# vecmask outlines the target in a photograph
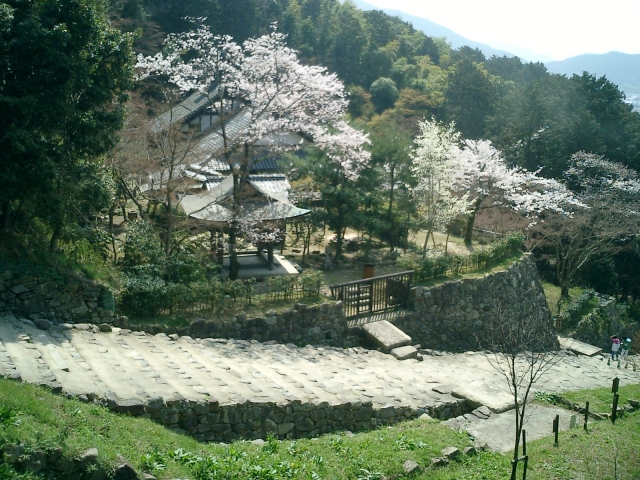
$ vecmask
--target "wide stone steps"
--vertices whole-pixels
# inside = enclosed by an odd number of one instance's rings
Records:
[[[171,413],[169,403],[185,401],[200,405],[303,405],[323,406],[369,405],[381,411],[390,407],[423,410],[442,416],[460,415],[467,404],[485,405],[495,411],[503,411],[510,395],[504,380],[482,353],[452,354],[436,352],[432,355],[425,354],[423,363],[413,359],[399,361],[391,355],[361,348],[304,347],[239,340],[196,339],[115,329],[110,333],[97,333],[90,325],[60,326],[46,332],[36,328],[32,321],[0,316],[0,375],[50,387],[56,390],[85,399],[103,399],[116,408],[125,408],[128,401],[153,405],[160,396],[164,424],[178,425],[180,420]],[[640,373],[627,369],[608,369],[600,359],[567,355],[561,358],[540,383],[540,387],[549,392],[609,386],[614,375],[618,376],[623,384],[640,383]],[[288,431],[289,423],[284,419],[277,431]],[[209,438],[227,439],[225,431]],[[305,429],[299,413],[296,428]],[[190,426],[191,432],[200,427]]]

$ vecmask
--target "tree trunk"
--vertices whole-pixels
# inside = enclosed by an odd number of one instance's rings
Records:
[[[428,247],[428,242],[431,232],[430,230],[427,230],[424,243],[423,245],[422,256],[423,259],[426,258],[426,254]]]
[[[113,254],[113,264],[116,265],[118,260],[117,249],[116,239],[112,232],[111,234],[110,232],[112,250]]]
[[[171,252],[171,243],[175,221],[173,213],[173,210],[171,193],[169,193],[167,197],[166,209],[167,221],[166,233],[165,244],[165,252],[168,256]]]
[[[229,280],[237,280],[239,275],[240,265],[238,259],[238,255],[236,250],[237,236],[237,224],[234,220],[230,223],[229,240],[229,257],[230,261]]]
[[[306,256],[310,251],[310,246],[312,231],[312,227],[310,223],[303,226],[303,249],[302,264],[306,266]]]
[[[230,263],[229,280],[237,280],[239,274],[240,266],[236,249],[238,232],[238,218],[240,214],[241,206],[241,179],[239,173],[233,173],[233,180],[234,184],[233,189],[233,217],[229,225],[229,259]]]
[[[389,201],[389,205],[387,215],[387,220],[389,227],[389,235],[390,251],[394,251],[396,247],[396,241],[395,228],[393,216],[394,191],[395,181],[395,168],[392,166],[390,170],[390,184]]]
[[[464,241],[465,245],[470,246],[472,245],[472,237],[475,220],[476,216],[480,209],[480,206],[483,200],[483,197],[479,197],[475,200],[473,209],[468,218],[465,230]]]
[[[53,231],[50,241],[49,248],[49,253],[51,254],[55,254],[58,250],[59,240],[62,232],[62,228],[60,225],[56,225],[56,226]]]
[[[2,215],[0,223],[0,230],[7,230],[9,226],[10,220],[10,216],[11,206],[9,201],[7,201],[3,203],[2,208]]]
[[[344,235],[342,227],[341,229],[340,227],[336,233],[336,252],[335,257],[336,263],[339,263],[342,253],[343,237]]]
[[[109,222],[108,225],[108,232],[113,236],[113,232],[114,220],[116,204],[115,203],[110,206],[108,213]]]

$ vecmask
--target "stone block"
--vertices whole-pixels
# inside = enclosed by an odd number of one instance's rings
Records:
[[[118,413],[123,413],[135,416],[140,415],[144,413],[145,407],[144,403],[140,400],[135,399],[121,400],[118,399],[111,408]]]
[[[384,319],[383,321],[375,322],[363,325],[362,330],[368,338],[383,350],[388,352],[395,348],[396,348],[411,344],[411,337]]]
[[[477,382],[472,384],[467,384],[453,388],[450,393],[453,397],[465,399],[468,405],[472,408],[478,408],[482,406],[488,407],[492,412],[499,413],[515,408],[514,397],[500,389],[484,383]]]
[[[459,449],[455,447],[451,446],[443,449],[442,452],[443,457],[444,457],[450,460],[454,460],[460,457],[461,453]]]
[[[447,458],[443,457],[435,457],[431,459],[431,467],[442,467],[448,465],[449,462]]]
[[[11,286],[11,290],[15,295],[19,295],[23,293],[29,292],[29,288],[21,284],[20,284],[12,287]]]
[[[119,455],[117,458],[113,473],[113,480],[136,480],[139,478],[136,472],[133,468],[128,462],[125,458]]]
[[[159,410],[163,407],[164,403],[163,398],[161,397],[156,397],[149,399],[146,403],[145,408],[147,412],[154,412]]]
[[[416,462],[412,460],[406,460],[403,464],[403,469],[405,473],[410,475],[414,473],[415,472],[419,471],[420,467],[420,465]]]
[[[95,448],[89,448],[83,452],[77,457],[76,461],[78,466],[80,470],[85,470],[91,465],[95,465],[97,462],[99,454],[98,450]]]
[[[407,346],[400,347],[392,349],[390,353],[399,360],[404,360],[408,359],[417,358],[418,351],[415,347],[407,345]]]

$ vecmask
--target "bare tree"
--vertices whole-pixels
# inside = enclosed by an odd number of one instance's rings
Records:
[[[516,478],[520,441],[524,424],[526,420],[527,402],[533,387],[549,370],[561,360],[562,356],[558,351],[559,347],[556,334],[548,315],[516,315],[512,316],[499,305],[493,322],[485,328],[485,333],[478,341],[484,350],[486,358],[495,370],[504,377],[515,404],[515,435],[512,465],[511,480]]]
[[[183,177],[185,170],[189,163],[193,149],[197,146],[196,133],[193,129],[184,130],[181,123],[173,121],[173,108],[169,112],[168,122],[152,122],[148,129],[149,148],[148,153],[151,163],[155,166],[157,181],[150,192],[150,197],[157,193],[154,200],[163,206],[164,224],[165,230],[163,238],[165,254],[170,255],[174,247],[174,236],[176,229],[177,219],[176,210],[179,206],[179,201],[177,195],[179,189],[184,186]]]

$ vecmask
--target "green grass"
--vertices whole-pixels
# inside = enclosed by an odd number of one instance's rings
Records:
[[[558,303],[560,299],[561,295],[561,289],[560,287],[549,282],[541,281],[549,308],[553,315],[555,316],[559,314],[558,307]],[[575,298],[583,293],[584,289],[580,287],[572,287],[569,291],[570,298]],[[567,307],[568,303],[566,303],[563,306]]]
[[[590,411],[595,412],[611,412],[613,397],[610,387],[584,391],[575,391],[563,393],[562,397],[582,406],[588,401],[590,402]],[[640,401],[640,385],[629,385],[620,387],[618,392],[619,396],[619,405],[622,406],[627,400],[632,399]]]
[[[523,253],[519,251],[511,254],[503,258],[497,263],[479,270],[458,275],[445,275],[427,280],[416,282],[415,285],[422,286],[434,286],[439,285],[448,281],[465,278],[479,278],[488,274],[507,270],[509,268],[516,262],[522,259]]]
[[[446,479],[497,480],[506,478],[510,467],[510,455],[483,452],[437,469],[428,466],[432,457],[439,456],[442,448],[452,445],[461,448],[472,444],[469,436],[451,430],[436,420],[414,420],[393,426],[349,436],[342,433],[326,435],[320,438],[278,441],[270,438],[263,447],[242,441],[231,445],[199,444],[193,439],[176,434],[148,420],[114,414],[101,407],[56,396],[41,388],[0,379],[0,446],[22,442],[31,451],[62,447],[65,455],[71,457],[87,448],[97,447],[101,461],[107,468],[120,453],[139,471],[147,470],[160,479],[178,478],[201,479],[379,479],[396,480],[407,478],[401,465],[410,458],[426,468],[410,478],[442,480]],[[614,426],[608,421],[591,423],[588,433],[580,429],[561,433],[559,447],[554,447],[552,437],[528,443],[529,467],[527,479],[541,479],[614,478],[612,472],[617,461],[618,479],[640,479],[640,459],[637,446],[640,442],[640,412],[622,417]],[[607,402],[612,394],[605,389],[567,393],[565,397],[577,402]],[[640,385],[621,387],[621,398],[640,397]],[[12,478],[13,473],[0,457],[0,476]]]

